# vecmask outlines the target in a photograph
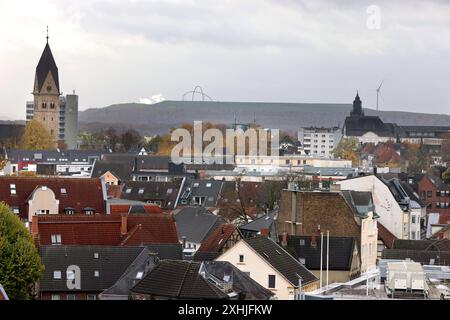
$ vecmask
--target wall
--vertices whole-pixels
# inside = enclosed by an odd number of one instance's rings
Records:
[[[119,184],[119,180],[112,174],[109,171],[102,175],[103,176],[101,177],[105,179],[105,183],[108,185],[117,185]]]
[[[74,94],[66,94],[65,118],[65,142],[69,149],[77,149],[78,145],[77,143],[78,135],[78,96]]]
[[[242,240],[235,245],[216,259],[218,261],[228,261],[243,272],[249,272],[250,277],[264,287],[275,293],[277,298],[281,300],[294,300],[294,289],[290,283],[275,270],[249,246]],[[273,289],[268,289],[268,274],[272,274],[276,275],[275,288]],[[239,255],[244,255],[244,263],[239,263]]]
[[[28,221],[32,221],[32,218],[38,210],[49,210],[49,214],[59,214],[59,200],[56,199],[53,191],[49,188],[42,186],[35,190],[32,194],[30,199],[28,202]]]

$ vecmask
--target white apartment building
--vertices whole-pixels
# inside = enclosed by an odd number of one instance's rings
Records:
[[[326,128],[311,127],[307,128],[301,128],[298,132],[298,139],[303,146],[305,153],[314,156],[330,158],[333,156],[333,151],[336,147],[340,141],[342,136],[341,129],[338,127]]]

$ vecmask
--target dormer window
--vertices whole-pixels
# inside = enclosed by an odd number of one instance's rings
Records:
[[[94,213],[94,209],[92,208],[85,208],[83,209],[86,215],[93,215]]]
[[[132,188],[127,188],[125,192],[125,193],[130,194],[132,190]]]
[[[209,188],[212,186],[212,183],[206,183],[206,187]]]
[[[66,188],[61,188],[60,191],[61,194],[67,194],[67,192]]]
[[[19,213],[19,207],[12,207],[12,209],[13,213],[18,215]]]
[[[140,188],[138,192],[139,194],[143,194],[144,192],[144,188]]]

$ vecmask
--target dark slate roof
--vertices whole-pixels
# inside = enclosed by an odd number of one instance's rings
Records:
[[[26,162],[45,163],[59,163],[82,162],[86,162],[93,163],[95,159],[100,159],[102,155],[102,151],[96,150],[59,150],[61,151],[53,150],[27,150],[13,149],[7,151],[7,155],[10,161],[16,163],[20,161]]]
[[[127,181],[123,183],[124,185],[121,196],[122,199],[133,200],[147,202],[161,201],[162,208],[170,209],[174,209],[182,184],[182,179],[176,179],[170,182],[148,181]],[[139,191],[143,189],[143,193]]]
[[[220,216],[215,215],[202,207],[184,207],[175,211],[175,218],[178,235],[180,241],[184,235],[188,242],[200,243],[204,241],[223,221]]]
[[[25,126],[26,125],[13,123],[9,124],[4,123],[0,123],[0,140],[15,139],[18,141],[23,133],[25,128]]]
[[[396,239],[394,242],[393,249],[410,250],[417,250],[438,251],[450,251],[450,239],[434,240],[410,240]]]
[[[305,261],[304,265],[307,269],[314,270],[320,269],[320,259],[321,245],[320,236],[316,236],[316,246],[312,245],[312,236],[288,236],[287,243],[287,247],[292,248],[295,253],[295,257],[297,260],[304,259]],[[329,260],[329,266],[330,270],[350,270],[353,258],[353,253],[357,243],[355,238],[351,237],[329,237],[329,244],[330,249]],[[326,261],[327,251],[327,238],[325,235],[323,241],[324,248],[323,251],[323,261]]]
[[[378,216],[375,211],[375,207],[372,200],[372,196],[370,192],[348,190],[344,190],[340,192],[342,196],[346,202],[352,210],[355,215],[362,218],[366,218],[369,211],[374,212],[374,218],[377,218]]]
[[[182,191],[180,195],[180,199],[179,203],[182,204],[185,200],[187,205],[192,205],[193,197],[205,197],[205,200],[202,206],[207,207],[216,207],[220,196],[223,185],[223,181],[215,180],[210,180],[190,179],[185,183]]]
[[[161,260],[166,259],[177,260],[181,260],[182,258],[182,245],[178,243],[177,244],[163,243],[161,244],[147,244],[145,245],[149,252],[157,255]]]
[[[131,178],[131,174],[133,170],[133,160],[127,161],[119,161],[101,160],[97,160],[94,165],[92,172],[91,177],[99,177],[109,171],[121,181],[129,180]]]
[[[198,251],[198,249],[194,256],[194,261],[212,261],[214,260],[222,254],[216,251]]]
[[[104,159],[114,162],[130,162],[134,165],[136,161],[136,171],[148,171],[157,170],[168,171],[169,163],[171,160],[171,156],[137,156],[134,154],[121,154],[116,153],[112,154],[105,155]]]
[[[80,267],[81,273],[81,289],[72,291],[102,291],[113,285],[122,275],[125,271],[142,252],[147,249],[142,247],[80,246],[40,246],[40,254],[45,270],[40,281],[39,291],[44,292],[69,291],[66,284],[66,271],[69,266],[76,265]],[[61,271],[62,279],[53,279],[54,271]],[[95,278],[94,271],[99,271],[99,276]],[[94,258],[94,253],[98,253],[98,258]]]
[[[142,294],[160,297],[183,299],[227,299],[228,295],[222,291],[199,274],[200,263],[188,261],[163,260],[136,285],[131,291],[136,294]]]
[[[157,264],[159,260],[159,256],[150,254],[148,250],[143,250],[138,256],[129,266],[118,280],[112,286],[105,290],[101,294],[101,299],[107,299],[114,296],[121,296],[127,299],[131,294],[130,290],[141,280],[143,276],[152,270]],[[138,273],[142,273],[142,277],[138,277]]]
[[[263,229],[267,229],[270,231],[274,225],[275,219],[278,213],[278,209],[274,209],[276,210],[273,210],[267,214],[255,219],[252,221],[240,227],[241,230],[246,231],[255,232],[255,233],[259,232]]]
[[[349,116],[345,118],[344,127],[344,132],[346,136],[361,136],[368,132],[372,132],[382,137],[395,137],[395,125],[391,124],[384,123],[378,116]]]
[[[382,253],[382,259],[393,259],[404,260],[409,259],[422,264],[426,265],[433,264],[431,259],[434,259],[434,265],[441,265],[450,266],[450,252],[448,251],[444,252],[424,250],[414,250],[392,249],[384,249]]]
[[[36,78],[38,89],[40,92],[44,84],[46,78],[49,72],[51,73],[55,82],[58,92],[60,92],[59,83],[58,68],[55,61],[50,48],[48,42],[47,42],[38,64],[36,68]]]
[[[297,260],[293,257],[284,249],[272,240],[267,237],[261,236],[251,238],[243,239],[251,248],[257,252],[260,257],[267,261],[270,265],[284,276],[294,287],[298,287],[298,280],[300,276],[302,279],[302,286],[318,280],[318,278]]]

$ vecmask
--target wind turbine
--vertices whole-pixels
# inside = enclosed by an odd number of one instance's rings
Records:
[[[376,90],[377,94],[376,106],[376,110],[379,111],[379,96],[382,84],[383,84],[384,80],[383,79],[379,86]]]

